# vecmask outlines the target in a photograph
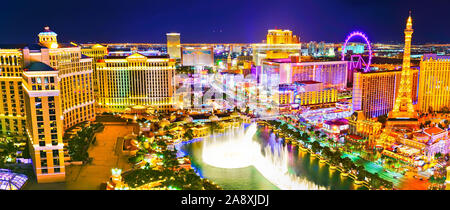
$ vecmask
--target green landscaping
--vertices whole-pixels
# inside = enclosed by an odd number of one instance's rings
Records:
[[[288,123],[284,123],[276,120],[267,121],[270,125],[280,130],[280,132],[284,134],[288,137],[298,140],[304,147],[310,149],[314,154],[318,154],[330,162],[332,165],[340,167],[345,172],[354,174],[357,178],[358,181],[367,181],[370,186],[375,189],[382,187],[393,189],[393,183],[382,178],[376,173],[372,173],[368,172],[364,165],[356,165],[354,161],[347,155],[342,154],[339,149],[332,148],[311,139],[321,139],[320,132],[310,132],[314,135],[314,138],[311,138],[306,132],[300,131],[296,128],[290,127]]]
[[[86,127],[84,127],[71,137],[68,142],[68,147],[69,155],[72,161],[83,161],[84,163],[92,161],[93,160],[89,157],[88,150],[90,145],[95,142],[95,133],[97,133],[103,131],[104,127],[105,126],[101,123],[97,123]]]

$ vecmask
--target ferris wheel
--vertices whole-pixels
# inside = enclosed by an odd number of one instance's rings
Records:
[[[359,31],[354,31],[348,35],[342,47],[341,58],[343,62],[345,59],[345,54],[347,45],[350,40],[355,37],[360,37],[364,40],[367,45],[368,49],[368,58],[367,62],[360,56],[362,55],[352,55],[351,57],[351,61],[353,61],[354,58],[358,58],[358,62],[352,62],[352,63],[355,67],[358,66],[361,68],[363,63],[365,66],[364,72],[368,72],[370,70],[370,66],[372,58],[372,50],[370,42],[367,36],[363,33]]]

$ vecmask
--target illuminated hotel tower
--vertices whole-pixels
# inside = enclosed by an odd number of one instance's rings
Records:
[[[93,71],[92,78],[93,76],[94,92],[95,98],[99,97],[98,96],[98,92],[97,75],[97,70],[96,72],[97,67],[97,63],[101,60],[108,54],[108,50],[107,47],[99,44],[94,44],[96,45],[88,46],[89,47],[83,46],[81,49],[81,53],[86,56],[91,57],[93,60]]]
[[[24,104],[22,84],[22,79],[21,77],[23,69],[24,57],[20,46],[10,46],[8,50],[4,48],[6,47],[0,46],[0,100],[0,138],[12,137],[17,145],[20,143],[22,148],[26,146],[26,134],[25,123],[26,117],[24,109]]]
[[[422,57],[420,64],[420,75],[419,96],[418,100],[417,109],[422,112],[442,111],[446,108],[450,108],[450,56],[439,55],[433,54],[427,54]]]
[[[27,131],[30,142],[29,148],[38,182],[60,182],[65,181],[64,146],[62,139],[63,127],[63,116],[60,97],[61,93],[58,80],[58,71],[54,69],[46,64],[39,62],[32,62],[24,71],[22,76],[23,80],[22,86],[25,91],[25,103],[27,126]]]
[[[413,31],[412,26],[412,20],[411,13],[407,20],[406,30],[404,31],[405,35],[405,42],[403,59],[403,63],[401,75],[400,85],[397,92],[395,101],[393,109],[389,114],[389,119],[387,125],[391,126],[397,124],[417,124],[417,114],[414,109],[412,102],[412,98],[411,91],[413,81],[412,76],[412,71],[410,67],[410,56],[411,40]]]
[[[75,125],[81,122],[87,121],[95,119],[93,80],[93,68],[92,59],[82,55],[81,52],[81,47],[57,42],[56,37],[56,33],[50,31],[49,27],[45,27],[43,32],[39,33],[40,45],[45,46],[39,50],[27,53],[24,52],[26,59],[30,61],[38,61],[46,64],[57,70],[59,79],[59,86],[61,91],[61,95],[63,119],[63,128],[66,129]]]
[[[181,50],[180,37],[180,33],[168,33],[166,34],[167,40],[167,53],[169,54],[170,58],[179,59],[181,58]]]
[[[300,57],[301,53],[301,45],[298,36],[292,35],[292,31],[288,30],[273,29],[268,31],[266,38],[266,43],[254,44],[252,45],[253,51],[253,60],[256,66],[261,66],[263,59],[273,59],[288,58],[292,56]]]
[[[95,119],[94,101],[92,80],[92,59],[81,55],[81,48],[70,44],[58,43],[55,32],[50,31],[49,27],[45,27],[43,32],[38,34],[40,42],[38,44],[0,45],[0,100],[4,103],[0,103],[0,137],[13,139],[16,145],[25,146],[27,137],[38,181],[43,182],[64,181],[64,160],[62,135],[65,129],[81,122]]]
[[[352,101],[354,111],[362,111],[364,117],[371,118],[377,117],[381,115],[387,114],[392,111],[395,100],[395,94],[399,88],[400,84],[402,70],[386,70],[384,71],[360,72],[355,72],[353,78],[354,78],[353,85],[353,97]],[[411,93],[413,101],[417,100],[418,75],[419,71],[413,68],[412,73],[413,76]]]
[[[175,59],[170,59],[167,55],[161,56],[147,56],[137,53],[127,56],[107,56],[98,65],[97,73],[99,89],[100,89],[98,101],[99,108],[103,111],[122,112],[127,111],[127,109],[137,109],[142,110],[146,108],[153,108],[157,110],[168,110],[172,108],[175,103],[174,100],[175,88],[174,84],[175,68]]]

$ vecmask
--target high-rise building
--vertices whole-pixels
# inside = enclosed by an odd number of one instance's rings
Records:
[[[366,118],[372,118],[389,113],[393,108],[394,103],[399,87],[401,75],[401,70],[395,70],[391,71],[384,71],[362,72],[355,72],[353,78],[353,95],[352,100],[353,106],[353,110],[362,112]],[[411,96],[414,96],[412,100],[417,100],[418,70],[411,70],[414,79],[412,85],[414,88],[411,89]]]
[[[270,75],[274,74],[278,75],[280,84],[289,84],[298,81],[305,81],[310,80],[317,81],[323,83],[324,88],[334,88],[338,90],[345,90],[347,83],[347,71],[348,61],[337,61],[315,62],[299,62],[298,60],[288,59],[269,59],[262,62],[262,74]]]
[[[175,61],[167,56],[147,56],[137,53],[127,56],[108,56],[98,64],[97,74],[99,87],[100,91],[98,101],[99,108],[105,111],[123,112],[129,109],[136,109],[153,108],[159,110],[167,110],[172,108],[174,104],[175,86]]]
[[[62,136],[63,130],[81,122],[95,119],[92,72],[92,58],[87,58],[81,55],[81,48],[70,44],[57,43],[56,33],[45,27],[43,32],[38,34],[40,42],[36,44],[10,45],[0,45],[0,67],[1,71],[0,82],[2,93],[0,97],[3,103],[0,104],[0,131],[4,137],[14,137],[18,143],[24,144],[24,140],[28,137],[32,152],[33,162],[39,182],[48,182],[64,180],[64,164]],[[53,153],[53,157],[57,157],[52,164],[48,164],[40,159],[52,157],[45,154]],[[32,107],[42,103],[42,108]],[[38,151],[42,154],[38,156],[34,153]]]
[[[180,33],[168,33],[166,34],[167,40],[167,53],[169,54],[170,58],[176,59],[180,59],[181,57],[181,48],[180,37]]]
[[[274,29],[270,29],[272,30],[268,30],[266,42],[268,44],[290,44],[299,43],[299,40],[296,35],[293,35],[292,31],[288,30]]]
[[[29,146],[38,183],[65,181],[65,176],[64,153],[63,151],[64,145],[62,141],[63,125],[63,117],[61,101],[61,93],[58,80],[58,71],[54,69],[46,64],[39,62],[32,62],[24,71],[22,76],[24,93],[27,125],[27,131],[30,143]]]
[[[352,42],[349,42],[346,46],[344,52],[346,55],[350,50],[352,53],[353,54],[363,54],[364,52],[364,50],[365,44]]]
[[[93,44],[95,45],[87,46],[82,46],[81,48],[81,52],[82,54],[87,56],[93,58],[93,61],[96,62],[99,60],[103,59],[108,53],[108,49],[107,46],[104,46],[100,44]]]
[[[286,107],[291,108],[297,108],[300,106],[306,106],[310,107],[321,108],[333,106],[337,101],[337,90],[333,88],[324,88],[323,83],[315,81],[302,81],[298,82],[294,82],[293,84],[280,84],[279,93],[278,91],[279,99],[278,103],[281,107],[280,108]]]
[[[386,114],[392,110],[394,102],[396,85],[400,71],[382,71],[378,72],[355,72],[353,79],[353,98],[352,96],[353,110],[356,111],[361,111],[365,118],[373,118],[382,115]]]
[[[450,56],[441,56],[434,54],[428,54],[423,56],[420,64],[419,93],[419,97],[417,107],[418,110],[422,112],[438,111],[442,111],[443,107],[450,108]]]
[[[0,134],[2,138],[9,137],[14,138],[15,142],[23,147],[26,145],[26,131],[25,122],[26,118],[24,106],[24,102],[22,84],[22,75],[24,63],[24,57],[21,49],[26,45],[0,45],[0,92],[1,90],[0,99],[1,100],[0,107]]]
[[[393,110],[389,113],[389,117],[387,125],[390,127],[398,125],[401,126],[416,126],[418,123],[417,118],[417,114],[414,109],[412,101],[412,91],[413,75],[412,71],[410,67],[410,57],[412,33],[413,33],[412,24],[412,19],[410,14],[407,20],[406,29],[404,30],[405,36],[405,43],[403,57],[403,62],[401,74],[400,86],[399,86],[394,105]]]
[[[196,66],[200,67],[207,66],[211,67],[214,66],[214,53],[213,46],[190,46],[188,47],[182,47],[182,53],[181,58],[183,67],[184,66]]]
[[[95,98],[96,98],[98,94],[97,75],[96,77],[97,73],[96,71],[97,67],[96,66],[98,62],[104,58],[104,56],[108,55],[108,49],[107,47],[100,44],[96,44],[94,45],[81,47],[81,53],[86,56],[91,57],[93,60],[93,74],[94,94]]]
[[[44,47],[39,50],[24,50],[25,58],[31,61],[38,61],[46,64],[57,70],[60,80],[60,84],[62,107],[64,119],[63,124],[64,130],[81,122],[95,119],[95,103],[93,85],[93,66],[92,59],[82,55],[81,52],[81,47],[69,44],[57,43],[56,38],[56,33],[52,32],[50,36],[54,36],[52,43],[57,48],[48,48]],[[45,31],[40,33],[39,36],[40,38],[42,33],[48,33],[48,27],[46,27]],[[45,43],[39,43],[40,45],[44,46],[48,45]]]
[[[298,37],[292,35],[292,31],[286,30],[274,29],[276,30],[268,30],[267,39],[267,43],[255,44],[252,45],[253,51],[253,60],[256,66],[260,66],[263,59],[279,59],[288,58],[292,56],[300,57],[301,53],[301,45]]]

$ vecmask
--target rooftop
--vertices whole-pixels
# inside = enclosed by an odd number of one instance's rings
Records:
[[[423,133],[414,133],[413,135],[417,137],[427,137],[429,136]]]
[[[133,53],[135,54],[125,55],[107,55],[103,58],[106,59],[125,59],[132,55],[137,54],[138,54],[147,58],[169,58],[169,55],[167,55],[149,56],[139,53]]]
[[[310,80],[305,80],[303,81],[299,81],[293,82],[297,84],[297,83],[300,84],[318,84],[322,82]]]
[[[42,46],[38,44],[0,44],[0,49],[26,49],[35,50],[39,50],[43,48],[47,48],[44,46]]]
[[[326,121],[325,124],[332,125],[346,125],[348,124],[348,120],[344,118],[339,118],[341,119],[335,119]]]
[[[348,137],[355,140],[362,140],[365,138],[357,135],[355,135],[349,134]]]
[[[56,36],[57,34],[55,32],[51,31],[49,27],[47,25],[45,28],[44,26],[44,31],[40,32],[39,35],[52,35]]]
[[[428,134],[429,135],[434,135],[444,132],[444,130],[440,128],[436,127],[432,127],[430,128],[424,129],[424,133]]]
[[[422,60],[425,61],[426,61],[432,58],[433,60],[444,59],[450,59],[450,55],[445,55],[429,54],[424,54]]]
[[[24,71],[56,71],[55,69],[51,67],[44,63],[40,62],[33,62],[25,68]]]
[[[23,185],[27,182],[28,178],[26,175],[14,173],[12,171],[5,169],[0,169],[0,190],[17,190],[21,189]]]

